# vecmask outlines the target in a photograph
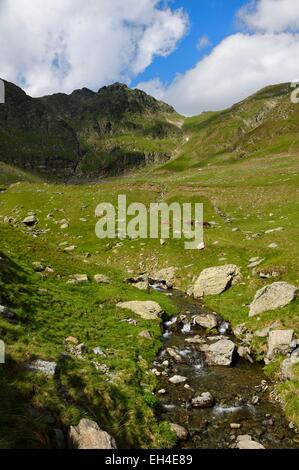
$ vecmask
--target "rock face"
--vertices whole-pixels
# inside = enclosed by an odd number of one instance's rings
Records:
[[[116,444],[114,439],[106,432],[101,430],[96,422],[86,419],[81,419],[78,426],[73,427],[72,425],[69,431],[68,438],[69,444],[71,448],[80,449],[117,449]]]
[[[209,392],[206,392],[192,399],[192,406],[196,408],[209,408],[213,407],[215,403],[215,399],[214,398]]]
[[[166,287],[170,289],[174,287],[175,281],[175,277],[177,270],[178,269],[174,267],[170,267],[155,272],[150,275],[149,277],[151,281],[151,282],[156,283],[164,284],[165,286]]]
[[[65,181],[75,178],[121,174],[128,168],[166,162],[172,157],[166,145],[159,151],[153,151],[142,146],[136,148],[113,139],[124,133],[131,132],[137,136],[141,135],[145,138],[150,138],[159,142],[166,137],[177,143],[183,132],[177,125],[170,123],[166,115],[172,116],[174,109],[139,90],[131,90],[125,85],[117,83],[94,92],[85,88],[75,91],[69,95],[60,93],[40,98],[32,98],[15,85],[5,82],[6,101],[0,108],[0,135],[9,135],[10,139],[0,139],[0,160],[46,176]],[[132,114],[139,118],[140,123],[137,128],[132,125]],[[20,136],[26,141],[26,145],[20,145]],[[106,143],[107,139],[112,140],[109,149]],[[88,118],[85,112],[88,108]],[[93,145],[86,143],[93,141]]]
[[[278,354],[286,355],[291,351],[294,338],[294,330],[275,330],[270,332],[268,342],[268,346],[267,359],[270,360],[274,359]]]
[[[238,267],[234,265],[223,265],[225,266],[213,267],[203,270],[200,275],[196,281],[192,290],[194,298],[201,298],[208,295],[217,295],[223,292],[232,285],[236,283],[240,279],[241,275],[240,271]]]
[[[298,291],[298,289],[294,286],[285,282],[276,282],[261,289],[257,292],[253,301],[250,306],[250,310],[249,315],[251,317],[267,311],[268,311],[284,307],[294,300]]]
[[[130,310],[142,318],[146,320],[154,320],[159,319],[163,311],[159,304],[153,301],[130,301],[128,302],[117,303],[117,307]]]
[[[266,448],[261,444],[256,441],[252,440],[252,437],[248,435],[240,435],[242,436],[238,436],[237,441],[236,448],[238,449],[247,450],[245,449],[252,450],[261,450]]]
[[[200,346],[200,350],[205,354],[205,360],[208,365],[215,366],[228,366],[232,365],[234,353],[236,348],[235,344],[231,341],[227,339],[221,339],[211,344],[205,344]]]

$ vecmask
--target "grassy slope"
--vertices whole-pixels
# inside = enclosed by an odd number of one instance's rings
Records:
[[[60,186],[22,184],[12,187],[0,197],[0,214],[15,216],[19,222],[31,210],[35,210],[40,220],[40,227],[50,231],[36,239],[22,233],[21,229],[12,229],[0,223],[1,238],[6,241],[0,246],[10,258],[17,251],[21,259],[15,262],[26,265],[30,275],[26,284],[33,289],[37,305],[33,316],[36,320],[21,328],[19,341],[9,349],[10,360],[19,361],[26,348],[27,356],[33,353],[46,359],[55,358],[63,348],[63,338],[72,333],[91,347],[97,345],[118,350],[117,355],[106,358],[105,363],[127,378],[123,386],[116,385],[118,400],[111,402],[111,388],[91,368],[88,360],[84,368],[80,367],[77,378],[72,383],[73,367],[62,372],[62,379],[70,389],[74,405],[69,414],[69,406],[64,404],[59,392],[47,389],[55,386],[51,380],[36,384],[37,401],[43,409],[50,396],[55,402],[53,409],[65,427],[87,413],[100,421],[126,445],[168,445],[172,440],[167,430],[156,427],[151,413],[152,397],[139,383],[148,383],[149,390],[153,379],[146,368],[140,367],[139,354],[150,364],[160,345],[159,327],[141,321],[137,330],[126,325],[118,325],[117,320],[126,316],[114,307],[117,300],[137,298],[156,298],[161,302],[166,302],[155,294],[145,294],[123,285],[122,280],[129,270],[136,272],[177,265],[180,288],[186,289],[194,276],[206,267],[234,262],[242,269],[243,281],[220,296],[205,299],[206,304],[219,312],[235,326],[243,322],[253,331],[280,319],[282,327],[292,327],[299,333],[298,300],[287,307],[252,319],[248,319],[248,306],[257,290],[272,280],[262,280],[247,267],[250,258],[258,256],[264,260],[258,269],[274,269],[281,274],[274,280],[283,280],[299,285],[298,259],[298,245],[299,173],[298,154],[293,133],[284,148],[276,146],[278,136],[270,146],[271,135],[269,131],[258,152],[249,153],[247,158],[237,158],[236,150],[208,159],[209,152],[216,142],[226,142],[236,131],[236,120],[240,121],[240,112],[252,117],[252,111],[260,113],[266,105],[260,98],[273,99],[266,90],[255,100],[239,107],[228,121],[228,112],[208,114],[186,120],[185,129],[189,139],[178,158],[159,170],[148,170],[123,179],[112,179],[100,185],[66,187]],[[99,201],[116,202],[118,194],[128,194],[128,200],[148,203],[159,200],[204,203],[205,221],[215,221],[217,226],[205,230],[205,251],[184,251],[183,241],[171,240],[161,247],[158,240],[99,241],[94,234],[94,210]],[[98,272],[108,273],[115,281],[114,286],[102,288],[94,285],[73,287],[66,286],[67,275],[81,272],[92,276]],[[288,416],[299,425],[299,383],[295,381],[281,385],[280,390]],[[54,279],[38,279],[32,272],[31,261],[42,261],[55,269]],[[149,327],[155,339],[147,348],[137,337],[137,332]],[[242,143],[242,153],[257,143],[263,126],[254,129],[255,138]],[[70,227],[65,231],[45,216],[53,211],[54,220],[69,219]],[[78,245],[74,255],[66,255],[59,246],[62,242]],[[99,336],[93,325],[97,318],[99,301],[105,306],[100,311],[101,330]],[[254,345],[258,358],[265,350],[265,340],[255,340]],[[77,379],[83,380],[89,393],[78,393]],[[100,387],[106,399],[96,403],[95,387]],[[39,295],[37,286],[46,286],[50,294]],[[137,409],[146,416],[146,426],[140,422]],[[26,376],[17,387],[22,391],[27,387]],[[265,230],[283,227],[283,231],[265,234]],[[287,105],[285,95],[273,96]],[[220,209],[230,220],[219,215],[215,208]],[[290,118],[283,126],[295,126]],[[270,243],[277,243],[278,249],[269,248]],[[150,429],[151,437],[143,434],[146,428]],[[121,422],[120,433],[118,427],[120,416],[125,416]],[[164,306],[170,314],[172,307],[168,304]],[[86,218],[86,222],[80,222],[80,217]],[[237,226],[241,231],[232,232]],[[49,324],[49,317],[56,319]],[[51,331],[47,338],[44,331]]]

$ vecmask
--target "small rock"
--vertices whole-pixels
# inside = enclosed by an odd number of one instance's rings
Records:
[[[230,428],[236,430],[236,429],[240,429],[242,425],[238,423],[231,423],[230,426]]]
[[[142,331],[137,335],[141,338],[147,339],[151,340],[152,338],[152,337],[149,331],[147,330],[143,330],[145,331]]]
[[[76,274],[72,276],[71,277],[67,282],[67,284],[71,284],[76,285],[88,282],[88,276],[85,274]]]
[[[110,278],[105,275],[101,274],[96,274],[94,277],[95,282],[98,284],[111,284],[112,282]]]
[[[33,262],[32,264],[35,272],[43,272],[45,268],[42,263],[37,261],[38,262]]]
[[[217,316],[211,313],[206,313],[208,314],[203,314],[199,315],[194,318],[194,323],[202,327],[202,328],[211,329],[216,328],[218,325],[218,320]]]
[[[164,389],[160,389],[157,393],[160,395],[162,395],[166,394],[166,390]]]
[[[174,377],[169,378],[169,381],[173,384],[179,384],[184,383],[187,379],[187,378],[182,376],[176,375],[172,376]]]
[[[192,406],[196,408],[210,408],[214,406],[215,402],[215,400],[213,396],[208,392],[206,392],[192,399]]]
[[[183,427],[179,425],[174,423],[170,423],[170,427],[171,429],[176,435],[179,440],[186,440],[188,437],[188,431]]]
[[[242,435],[237,437],[237,443],[236,445],[237,449],[241,449],[246,450],[246,449],[251,450],[265,449],[263,445],[257,442],[252,440],[251,436],[247,435]]]

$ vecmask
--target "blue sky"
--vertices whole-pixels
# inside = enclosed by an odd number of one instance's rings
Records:
[[[154,61],[144,73],[138,75],[133,81],[131,86],[136,86],[139,82],[150,80],[155,77],[159,77],[164,83],[168,83],[173,80],[177,73],[183,73],[195,66],[198,61],[211,51],[213,47],[220,43],[224,38],[234,33],[239,29],[237,24],[236,15],[242,6],[248,4],[248,0],[173,0],[168,4],[173,8],[182,8],[188,13],[190,26],[187,34],[179,43],[175,51],[167,57],[156,57]],[[201,37],[208,37],[211,43],[209,46],[200,50],[197,46],[198,42]]]

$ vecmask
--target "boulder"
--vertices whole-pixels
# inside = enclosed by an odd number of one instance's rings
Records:
[[[269,333],[268,344],[267,360],[271,361],[278,355],[285,355],[292,351],[292,345],[294,337],[294,330],[274,330]]]
[[[299,364],[299,357],[294,356],[290,356],[292,357],[286,359],[281,363],[281,367],[280,371],[282,379],[285,380],[296,380],[299,376],[299,370],[297,374],[296,374],[294,370],[294,366],[298,364]]]
[[[28,227],[32,227],[38,224],[39,222],[38,218],[34,215],[28,215],[22,222],[23,224]]]
[[[202,328],[211,329],[216,328],[218,325],[218,319],[216,315],[212,313],[206,313],[208,314],[203,314],[199,315],[194,318],[194,323],[197,325],[201,326]]]
[[[45,268],[41,262],[40,262],[37,261],[32,263],[34,271],[37,272],[42,272],[46,269]]]
[[[173,359],[177,362],[182,362],[182,358],[178,351],[175,349],[170,347],[166,349],[166,351],[171,358]]]
[[[211,344],[206,344],[202,346],[199,346],[205,356],[205,360],[207,365],[214,366],[229,366],[233,363],[233,358],[236,347],[234,343],[230,340],[223,338]]]
[[[169,423],[171,431],[174,432],[179,440],[186,440],[188,437],[188,431],[183,427],[175,423]]]
[[[215,402],[215,400],[213,396],[208,392],[206,392],[192,399],[192,406],[196,408],[210,408],[214,406]]]
[[[174,377],[169,378],[169,381],[173,384],[180,384],[186,382],[187,378],[182,376],[176,375],[172,376]]]
[[[217,295],[223,292],[232,285],[236,283],[240,279],[241,275],[240,271],[238,267],[234,265],[223,265],[225,266],[214,267],[208,268],[202,271],[200,275],[196,281],[193,287],[193,296],[196,298],[201,298],[207,295]]]
[[[174,287],[176,277],[175,277],[177,270],[178,269],[174,267],[170,267],[168,268],[162,269],[158,271],[152,273],[149,277],[151,281],[151,282],[156,283],[164,284],[166,287],[170,289]]]
[[[140,290],[147,291],[149,288],[149,283],[145,281],[140,281],[142,282],[138,282],[134,284],[134,288],[135,287]]]
[[[159,304],[153,301],[130,301],[126,302],[117,303],[117,307],[133,311],[135,314],[146,320],[154,320],[159,319],[163,311]]]
[[[70,284],[76,285],[88,282],[88,276],[85,274],[76,274],[72,276],[71,277],[67,283]]]
[[[252,437],[248,435],[240,435],[242,436],[238,436],[237,441],[236,448],[238,449],[247,450],[245,449],[252,450],[259,450],[265,449],[264,446],[256,441],[252,440]]]
[[[114,439],[106,432],[101,430],[97,423],[93,421],[86,419],[81,419],[77,426],[71,426],[68,435],[69,447],[77,449],[117,449],[116,444]]]
[[[256,294],[253,301],[250,306],[250,310],[249,315],[251,317],[267,311],[268,311],[284,307],[294,300],[296,296],[298,289],[294,286],[285,282],[275,282],[260,289]]]
[[[95,282],[98,284],[111,284],[112,282],[110,278],[105,275],[101,274],[96,274],[94,277]]]

